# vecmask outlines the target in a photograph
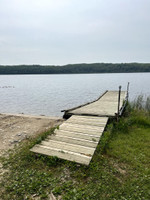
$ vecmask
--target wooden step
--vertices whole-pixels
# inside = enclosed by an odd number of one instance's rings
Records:
[[[85,155],[92,156],[95,150],[95,148],[92,148],[79,145],[71,144],[63,142],[52,140],[46,140],[48,141],[43,141],[42,140],[41,145],[49,147],[54,148],[65,150],[70,151],[77,153],[79,153]]]
[[[52,136],[48,136],[48,140],[51,139],[56,141],[60,141],[72,144],[73,144],[89,147],[93,147],[93,148],[97,146],[98,142],[86,140],[84,139],[75,138],[64,136],[50,135]]]
[[[36,145],[30,150],[33,152],[42,154],[50,156],[55,156],[59,158],[67,160],[76,162],[82,164],[88,165],[92,157],[90,156],[83,155],[78,153],[76,153],[69,151],[59,149],[55,148],[53,148],[41,145]]]
[[[95,141],[99,141],[100,134],[99,136],[95,135],[91,135],[83,133],[80,133],[68,131],[61,130],[57,130],[55,131],[56,135],[65,136],[75,138],[79,138],[92,141],[94,140]]]

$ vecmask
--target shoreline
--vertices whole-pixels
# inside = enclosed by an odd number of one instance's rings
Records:
[[[19,113],[0,113],[0,115],[6,115],[20,117],[35,118],[47,119],[58,120],[62,118],[62,117],[53,116],[39,115],[35,115],[25,114],[21,113],[23,114]]]

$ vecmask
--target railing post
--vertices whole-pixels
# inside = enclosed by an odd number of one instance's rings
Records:
[[[127,88],[127,101],[128,103],[129,93],[129,85],[130,83],[128,81]]]
[[[121,86],[119,86],[118,101],[118,107],[117,120],[118,122],[119,117],[120,105],[120,100],[121,90]]]

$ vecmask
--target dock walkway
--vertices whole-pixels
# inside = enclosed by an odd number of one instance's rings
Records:
[[[86,115],[97,116],[101,117],[104,116],[111,117],[115,117],[118,111],[118,91],[106,91],[104,94],[99,97],[99,99],[91,103],[86,104],[82,106],[65,111],[65,114],[70,115]],[[126,97],[126,92],[124,91],[122,91],[120,97],[120,106],[119,111],[123,105],[123,103]]]
[[[56,156],[63,159],[76,162],[82,164],[88,165],[90,162],[94,153],[107,123],[109,117],[115,117],[118,111],[118,91],[106,91],[102,96],[95,101],[69,110],[65,110],[65,116],[72,116],[58,127],[60,129],[55,129],[54,134],[47,137],[47,139],[36,145],[30,150],[33,152],[43,154],[51,156]],[[120,105],[119,110],[123,109],[124,101],[126,98],[126,92],[122,90],[120,97]]]

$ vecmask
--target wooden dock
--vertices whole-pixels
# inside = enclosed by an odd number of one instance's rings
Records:
[[[126,99],[126,94],[125,90],[120,93],[120,97],[119,110],[118,109],[118,91],[107,91],[97,99],[97,100],[75,108],[66,111],[64,116],[71,117],[58,127],[60,129],[55,129],[54,134],[47,137],[47,139],[36,145],[30,150],[33,152],[38,153],[50,156],[56,156],[59,158],[67,160],[76,162],[82,164],[89,165],[90,162],[94,153],[107,123],[109,117],[115,117],[119,114],[118,112],[122,111],[124,106],[124,102]]]
[[[118,112],[118,91],[107,91],[99,97],[98,100],[91,102],[93,103],[88,103],[84,105],[71,109],[65,111],[65,116],[70,115],[79,115],[96,116],[100,117],[104,116],[111,117],[115,117]],[[120,97],[120,101],[119,110],[122,108],[124,100],[126,99],[127,93],[126,91],[122,91]]]

